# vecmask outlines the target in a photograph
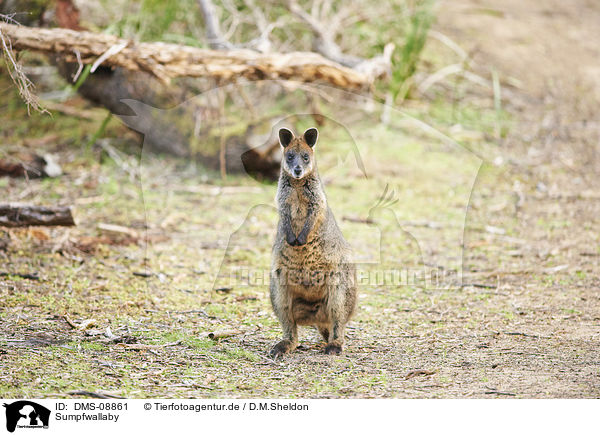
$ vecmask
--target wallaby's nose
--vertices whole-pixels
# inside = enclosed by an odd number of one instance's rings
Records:
[[[296,176],[300,176],[302,172],[302,168],[300,166],[296,166],[294,169],[294,173]]]

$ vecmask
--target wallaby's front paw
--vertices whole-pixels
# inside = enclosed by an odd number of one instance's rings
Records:
[[[307,233],[306,233],[303,231],[301,231],[296,240],[297,242],[297,246],[301,246],[306,244],[307,242]]]
[[[274,346],[271,350],[269,354],[271,358],[276,359],[281,357],[292,350],[292,344],[290,340],[285,339],[283,340],[282,340]]]
[[[289,245],[294,246],[298,245],[297,244],[297,240],[294,234],[290,232],[286,236],[286,241]]]
[[[337,344],[328,344],[324,351],[325,354],[332,355],[337,355],[341,354],[342,350],[342,346],[341,346]]]

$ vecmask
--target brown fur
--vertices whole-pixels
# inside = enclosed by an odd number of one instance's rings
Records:
[[[297,325],[315,325],[327,342],[326,353],[340,354],[344,340],[345,325],[353,314],[356,303],[356,285],[355,268],[351,261],[351,251],[340,230],[328,205],[317,170],[312,147],[316,141],[316,129],[309,129],[302,137],[296,138],[287,130],[280,137],[284,151],[277,196],[280,218],[273,248],[270,290],[271,302],[283,329],[283,338],[270,352],[274,358],[291,351],[298,345]],[[295,176],[294,169],[302,172],[302,176]],[[290,155],[300,159],[288,160]]]

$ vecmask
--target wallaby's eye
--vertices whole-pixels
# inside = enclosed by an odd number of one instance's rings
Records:
[[[287,155],[287,160],[288,162],[292,162],[294,156],[292,156],[294,155],[290,153],[288,154]]]
[[[309,162],[309,158],[308,154],[304,154],[303,156],[303,160],[307,163]]]

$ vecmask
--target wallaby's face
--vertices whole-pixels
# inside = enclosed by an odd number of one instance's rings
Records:
[[[283,155],[282,168],[289,176],[295,179],[301,179],[312,173],[315,166],[314,161],[314,153],[313,148],[317,142],[318,132],[316,128],[310,128],[300,137],[295,137],[291,131],[282,127],[279,131],[279,139],[280,143],[283,148]]]

